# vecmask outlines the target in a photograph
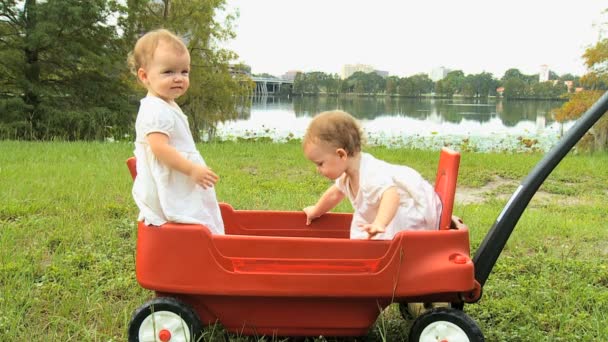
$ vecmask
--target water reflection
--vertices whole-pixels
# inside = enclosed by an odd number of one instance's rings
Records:
[[[371,141],[384,145],[409,144],[413,141],[431,137],[436,145],[447,144],[448,137],[458,136],[468,141],[481,139],[491,143],[499,138],[501,142],[516,140],[525,137],[538,137],[547,140],[543,149],[548,148],[558,139],[563,127],[552,118],[550,111],[563,103],[556,101],[508,101],[491,99],[483,100],[459,99],[420,99],[393,97],[351,97],[321,96],[288,98],[280,97],[262,97],[252,98],[252,106],[240,119],[220,124],[218,128],[219,137],[225,139],[243,138],[266,136],[276,140],[281,140],[301,137],[310,119],[318,112],[335,109],[347,111],[360,120]]]

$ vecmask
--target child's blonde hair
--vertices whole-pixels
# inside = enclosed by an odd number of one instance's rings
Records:
[[[364,133],[356,119],[346,112],[339,110],[321,112],[315,116],[310,123],[304,136],[303,141],[303,145],[310,143],[325,143],[337,148],[342,148],[347,152],[350,157],[361,151],[362,144],[364,143]]]
[[[188,53],[188,49],[182,40],[178,36],[166,29],[156,29],[158,30],[151,31],[145,34],[137,40],[133,50],[129,54],[127,59],[131,72],[137,75],[138,70],[143,67],[145,68],[149,62],[153,59],[155,51],[160,41],[167,43],[179,53]]]

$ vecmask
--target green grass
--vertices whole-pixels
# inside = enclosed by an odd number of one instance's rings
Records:
[[[134,266],[136,208],[130,194],[132,183],[124,162],[132,153],[132,143],[37,143],[0,141],[0,340],[5,341],[125,341],[128,322],[133,311],[153,295],[139,286],[135,279]],[[568,156],[540,187],[545,196],[531,201],[487,282],[480,303],[465,306],[465,311],[480,325],[488,341],[587,341],[602,340],[608,338],[608,263],[608,220],[608,154]],[[263,209],[298,210],[314,202],[330,183],[315,173],[314,166],[303,158],[299,143],[238,142],[202,144],[199,148],[208,164],[222,177],[216,188],[219,200],[230,203],[237,209]],[[517,185],[543,156],[536,154],[491,154],[463,153],[458,186],[471,189],[480,188],[498,177]],[[455,212],[470,227],[472,248],[476,249],[516,186],[502,185],[490,192],[478,203],[456,204]],[[428,179],[434,180],[438,152],[376,147],[366,150],[390,162],[406,164],[418,170]],[[409,324],[401,319],[395,306],[391,306],[379,318],[377,324],[370,329],[368,340],[406,341]],[[271,341],[280,339],[231,336],[229,341]],[[224,341],[217,329],[204,336],[207,341]],[[350,205],[344,202],[335,211],[351,211]]]

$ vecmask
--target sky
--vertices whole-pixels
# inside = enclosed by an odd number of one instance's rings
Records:
[[[525,74],[537,74],[544,63],[558,75],[567,74],[582,75],[587,72],[581,57],[585,49],[597,43],[598,39],[608,38],[608,14],[602,12],[608,8],[606,0],[459,0],[374,0],[370,1],[350,0],[227,0],[227,12],[238,10],[240,16],[234,22],[235,39],[221,44],[239,55],[239,61],[251,66],[254,74],[268,73],[279,77],[291,69],[306,72],[317,71],[339,74],[344,64],[365,64],[401,77],[430,72],[434,68],[442,66],[469,74],[489,72],[499,79],[509,68],[516,68]]]

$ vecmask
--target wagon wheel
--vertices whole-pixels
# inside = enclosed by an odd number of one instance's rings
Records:
[[[467,315],[462,311],[456,309],[446,308],[435,308],[416,319],[410,330],[409,337],[409,342],[451,342],[455,341],[462,342],[485,342],[484,336],[478,325]]]
[[[187,305],[176,299],[168,297],[158,297],[147,302],[135,311],[129,325],[128,336],[128,342],[191,342],[198,341],[202,332],[202,324],[196,313]]]

